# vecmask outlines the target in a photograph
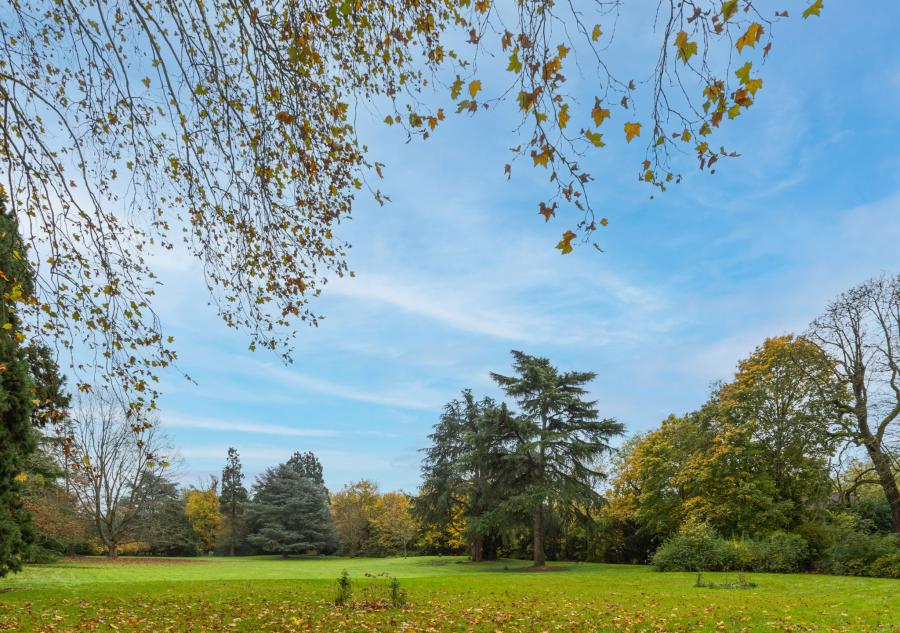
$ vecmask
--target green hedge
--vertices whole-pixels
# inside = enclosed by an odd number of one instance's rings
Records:
[[[813,567],[818,570],[840,575],[856,575],[900,578],[900,542],[896,535],[869,534],[864,532],[838,529],[832,535],[832,543],[816,560],[806,539],[797,534],[777,532],[764,537],[738,539],[722,537],[704,523],[689,521],[683,525],[679,532],[665,541],[656,551],[651,562],[657,571],[742,571],[788,573],[806,571]]]

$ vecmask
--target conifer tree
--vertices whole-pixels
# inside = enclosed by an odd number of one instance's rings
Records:
[[[244,476],[242,472],[242,466],[238,452],[235,448],[229,447],[226,464],[222,472],[222,486],[220,500],[220,511],[224,518],[224,535],[230,557],[234,556],[238,544],[243,535],[246,505],[248,498],[248,492],[243,483]]]
[[[302,474],[288,462],[266,470],[255,484],[253,499],[248,508],[248,518],[251,530],[247,540],[264,553],[279,553],[285,558],[292,554],[301,554],[314,551],[320,553],[332,550],[335,545],[335,535],[333,521],[328,506],[324,488],[321,484]]]
[[[575,511],[595,505],[601,498],[594,486],[604,475],[596,469],[596,461],[611,449],[609,441],[624,431],[623,425],[613,419],[600,419],[595,402],[586,399],[587,392],[584,386],[597,376],[592,372],[561,372],[546,358],[537,357],[513,350],[515,376],[492,373],[492,377],[520,407],[520,416],[505,416],[514,439],[514,448],[510,457],[507,506],[530,511],[533,525],[533,559],[535,567],[545,565],[544,542],[545,514],[550,503],[560,511]]]
[[[24,465],[24,458],[35,449],[35,434],[31,427],[32,390],[27,361],[22,348],[22,329],[16,305],[29,300],[32,293],[32,273],[25,260],[25,250],[19,235],[17,221],[13,214],[7,211],[5,192],[0,188],[0,577],[20,569],[25,548],[34,538],[28,515],[22,504],[19,476]]]

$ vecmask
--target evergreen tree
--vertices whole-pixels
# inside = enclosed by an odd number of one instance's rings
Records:
[[[139,527],[134,536],[138,539],[147,543],[150,554],[172,556],[196,556],[200,550],[200,538],[194,530],[187,514],[184,500],[176,484],[163,475],[146,473],[138,487],[145,491],[145,498],[138,511],[139,515],[135,523]]]
[[[321,552],[331,551],[335,545],[334,527],[323,485],[304,475],[290,462],[266,470],[254,486],[254,496],[248,508],[248,520],[251,530],[247,541],[265,553],[279,553],[286,558],[291,554],[300,554],[312,551]]]
[[[624,431],[623,425],[612,419],[600,419],[594,401],[587,400],[584,385],[596,377],[592,372],[561,372],[546,359],[529,355],[513,350],[515,376],[492,373],[493,378],[520,407],[521,416],[503,416],[514,441],[514,449],[508,460],[506,488],[510,494],[505,503],[508,508],[528,510],[531,514],[533,529],[533,560],[536,567],[545,564],[544,543],[545,514],[551,505],[559,511],[579,513],[582,509],[596,505],[601,499],[594,486],[604,475],[596,469],[596,460],[611,450],[610,439]]]
[[[229,447],[226,464],[222,472],[222,486],[220,500],[220,511],[224,518],[224,537],[230,556],[234,556],[238,544],[243,536],[245,517],[246,504],[248,500],[248,492],[242,483],[244,478],[242,471],[242,466],[238,452],[235,448]]]
[[[504,406],[499,406],[489,397],[477,402],[470,390],[465,390],[461,399],[456,399],[447,404],[439,421],[430,437],[433,445],[427,449],[422,468],[423,485],[415,504],[416,515],[439,532],[445,532],[447,527],[462,516],[466,523],[465,535],[472,560],[477,562],[494,556],[499,508],[503,492],[502,488],[498,485],[508,438],[503,435],[501,418],[509,414]]]
[[[28,300],[32,293],[32,272],[25,258],[26,252],[19,235],[16,218],[6,208],[5,192],[0,189],[0,577],[20,569],[24,550],[34,538],[28,515],[22,504],[20,475],[25,457],[34,450],[36,437],[31,428],[32,390],[28,365],[21,344],[24,337],[16,306],[18,302]]]
[[[320,462],[314,453],[310,451],[301,453],[297,451],[287,460],[287,465],[303,476],[322,486],[326,493],[327,498],[328,492],[324,484],[323,468]]]

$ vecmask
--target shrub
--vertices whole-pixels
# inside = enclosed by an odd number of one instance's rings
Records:
[[[900,578],[900,551],[893,553],[884,555],[875,560],[869,567],[868,571],[868,575],[879,577],[892,578]]]
[[[703,571],[721,568],[714,562],[723,552],[712,552],[713,547],[719,537],[709,525],[705,523],[689,519],[679,530],[676,534],[668,539],[656,550],[651,561],[654,568],[659,571]]]
[[[653,567],[660,571],[746,571],[787,573],[800,571],[806,567],[809,559],[809,548],[805,539],[799,535],[780,532],[759,539],[727,539],[717,535],[707,524],[687,523],[678,533],[663,543],[657,550],[652,559]]]
[[[900,557],[900,552],[895,535],[868,534],[860,531],[845,531],[835,541],[832,547],[827,550],[825,564],[826,570],[838,575],[881,575],[874,573],[876,569],[889,569],[891,565],[891,559]],[[886,561],[876,566],[876,562],[882,559]]]

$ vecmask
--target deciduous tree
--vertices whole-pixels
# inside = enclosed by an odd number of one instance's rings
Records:
[[[874,278],[841,294],[810,327],[808,336],[832,359],[832,377],[844,385],[849,393],[849,400],[834,399],[833,404],[840,415],[842,423],[835,430],[847,441],[865,450],[891,509],[892,523],[895,532],[900,532],[900,489],[896,456],[900,443],[897,430],[900,425],[900,274]]]
[[[103,359],[96,367],[72,360],[80,385],[98,381],[119,391],[139,416],[154,406],[156,372],[176,360],[175,352],[154,311],[155,253],[180,243],[201,262],[213,303],[226,324],[248,332],[252,345],[290,353],[291,323],[319,319],[309,304],[330,277],[347,275],[347,247],[336,230],[350,215],[359,190],[370,189],[378,202],[386,197],[370,183],[384,168],[357,137],[357,117],[370,107],[409,137],[429,138],[453,110],[463,115],[506,106],[511,126],[519,131],[504,173],[520,158],[547,175],[549,192],[534,208],[548,222],[559,216],[559,250],[566,254],[608,222],[589,194],[592,177],[584,167],[612,135],[645,146],[644,158],[632,167],[639,179],[661,189],[681,179],[670,158],[687,151],[706,169],[732,153],[715,140],[716,129],[751,108],[764,84],[759,71],[772,46],[774,29],[786,15],[764,0],[627,3],[599,0],[577,3],[430,0],[398,4],[384,1],[232,2],[228,0],[102,3],[85,0],[26,0],[10,3],[0,19],[0,86],[2,161],[15,215],[28,219],[27,255],[38,267],[36,299],[23,326],[36,335]],[[622,11],[644,26],[654,46],[636,80],[616,72],[609,51]],[[576,99],[569,77],[586,75],[588,98]],[[802,15],[818,15],[823,4],[817,0]]]
[[[212,476],[206,488],[192,488],[184,492],[185,511],[193,529],[199,537],[201,549],[205,553],[212,551],[215,547],[219,534],[223,519],[220,509],[220,502],[217,491],[218,481]]]

